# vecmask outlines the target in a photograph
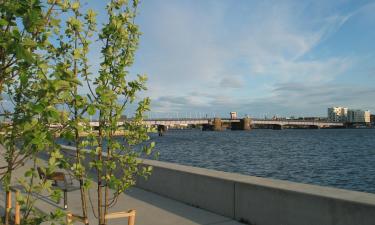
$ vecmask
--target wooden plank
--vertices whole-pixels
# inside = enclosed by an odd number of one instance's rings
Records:
[[[82,223],[87,224],[89,223],[87,218],[85,218],[81,216],[75,215],[69,212],[66,215],[66,223],[68,224],[72,224],[73,221],[77,221]]]
[[[135,215],[136,211],[134,210],[128,210],[130,211],[126,211],[120,212],[110,213],[105,216],[105,219],[114,219],[128,217],[135,217]]]
[[[6,194],[6,204],[5,209],[6,207],[5,211],[6,209],[5,214],[5,225],[9,225],[10,216],[11,206],[12,205],[11,202],[11,191],[8,191]]]
[[[16,200],[15,206],[15,225],[20,225],[20,205],[18,201],[17,200],[19,198],[19,194],[20,194],[19,190],[16,190],[15,196]]]
[[[134,214],[128,218],[128,225],[135,225],[135,217],[136,211],[134,210],[130,210],[132,211],[128,211]]]

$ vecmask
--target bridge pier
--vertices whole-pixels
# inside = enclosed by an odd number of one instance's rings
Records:
[[[241,130],[251,130],[251,119],[249,118],[244,118],[240,120]]]
[[[239,122],[231,122],[230,124],[231,130],[251,130],[251,119],[249,118],[243,118],[242,120],[241,118]]]
[[[169,128],[165,125],[157,125],[157,128],[159,136],[163,136],[164,134],[168,129]]]
[[[213,130],[216,131],[220,131],[224,130],[222,128],[222,123],[221,118],[216,117],[215,119],[214,117],[213,126]]]
[[[212,131],[213,130],[212,125],[208,124],[203,124],[202,127],[202,131]]]
[[[282,130],[283,128],[283,126],[279,124],[273,124],[272,127],[273,130]]]

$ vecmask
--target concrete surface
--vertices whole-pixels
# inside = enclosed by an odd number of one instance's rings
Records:
[[[208,210],[249,224],[264,225],[375,225],[375,194],[345,190],[341,189],[276,180],[223,172],[151,160],[144,160],[144,164],[153,166],[154,170],[152,176],[146,181],[139,179],[137,186],[146,190]]]
[[[136,225],[214,225],[238,225],[242,224],[234,220],[223,216],[176,201],[138,188],[132,188],[125,194],[121,195],[116,206],[110,209],[110,212],[127,211],[130,209],[136,209]],[[58,204],[45,195],[34,196],[39,199],[35,205],[38,210],[47,213],[58,208],[63,209],[63,201]],[[78,214],[81,214],[80,201],[80,194],[79,190],[68,192],[68,211]],[[4,214],[5,198],[5,193],[0,186],[0,213]],[[116,219],[109,221],[109,225],[127,225],[127,219]],[[24,169],[22,168],[14,172],[14,183],[18,178],[23,177]],[[97,221],[94,216],[92,210],[89,209],[90,225],[96,225]],[[94,189],[89,192],[94,205],[96,201],[96,193]],[[4,165],[3,152],[0,145],[0,165]],[[74,182],[73,186],[78,186],[78,182]],[[14,207],[14,198],[12,204]],[[81,223],[73,223],[77,225]],[[30,163],[25,164],[30,166]]]

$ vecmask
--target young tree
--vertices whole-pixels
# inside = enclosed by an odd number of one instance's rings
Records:
[[[98,74],[90,74],[87,56],[91,37],[95,32],[95,13],[89,9],[85,15],[81,14],[79,0],[66,5],[73,12],[66,22],[65,36],[59,38],[60,45],[56,60],[56,67],[55,74],[61,74],[57,76],[70,81],[71,92],[65,96],[65,104],[70,112],[70,120],[66,122],[66,127],[61,136],[72,141],[76,145],[75,158],[69,168],[80,182],[81,195],[82,217],[87,220],[88,206],[86,196],[91,183],[98,182],[96,187],[98,198],[97,207],[93,209],[101,225],[108,222],[104,219],[110,207],[116,204],[118,196],[131,186],[135,184],[136,176],[150,174],[152,168],[146,167],[140,167],[138,157],[143,154],[150,155],[154,144],[139,145],[144,141],[149,139],[147,132],[151,131],[142,123],[143,113],[149,109],[150,99],[146,98],[138,102],[138,106],[135,112],[133,120],[121,123],[120,118],[129,105],[136,103],[136,94],[145,89],[146,76],[139,74],[135,80],[130,79],[128,69],[133,64],[135,51],[137,49],[140,33],[135,22],[136,12],[138,1],[111,0],[107,6],[108,21],[97,35],[102,46],[102,61]],[[92,132],[87,119],[87,115],[92,116],[98,115],[99,123],[98,132]],[[80,89],[84,88],[83,82],[90,90],[86,97]],[[89,154],[85,153],[84,148],[90,148]],[[90,177],[90,172],[96,173],[94,178]],[[86,138],[81,138],[79,134],[85,134]],[[119,131],[123,136],[118,138]]]
[[[55,18],[62,6],[60,0],[50,0],[46,2],[35,0],[2,0],[0,6],[0,85],[0,94],[6,93],[13,104],[13,110],[3,110],[5,118],[9,119],[11,123],[2,128],[2,132],[0,136],[0,142],[5,148],[5,165],[1,165],[0,170],[2,183],[8,198],[13,177],[13,171],[21,167],[26,161],[33,160],[34,164],[25,172],[25,179],[17,178],[19,183],[24,186],[28,196],[20,202],[24,203],[24,219],[26,220],[34,208],[31,193],[46,190],[53,192],[54,197],[59,197],[58,191],[52,191],[51,186],[51,182],[35,182],[36,173],[35,164],[38,154],[42,151],[49,151],[50,158],[47,168],[47,172],[52,172],[59,164],[58,160],[62,157],[59,153],[59,148],[54,144],[55,130],[51,128],[51,124],[60,124],[61,116],[56,106],[61,103],[60,94],[67,91],[67,86],[51,73],[55,65],[51,61],[51,57],[56,53],[55,48],[50,41],[52,33],[59,30],[59,20]],[[5,224],[9,223],[9,211],[7,210],[5,216]]]
[[[83,218],[87,218],[87,204],[86,195],[91,181],[95,181],[98,198],[97,206],[94,210],[100,225],[107,224],[105,216],[112,205],[116,204],[118,196],[135,183],[136,176],[150,174],[152,168],[140,167],[138,157],[143,154],[150,155],[154,144],[142,145],[143,141],[148,140],[149,129],[142,123],[143,113],[149,109],[150,101],[148,97],[136,102],[138,92],[145,89],[146,76],[139,74],[135,80],[130,79],[128,69],[133,64],[135,52],[137,48],[140,34],[138,27],[134,22],[137,12],[138,1],[112,0],[107,5],[108,22],[103,25],[97,37],[102,44],[102,62],[97,74],[90,75],[87,57],[91,36],[95,30],[95,13],[90,9],[85,15],[81,14],[79,1],[53,0],[43,2],[36,0],[0,0],[0,24],[1,28],[0,45],[0,93],[7,93],[14,104],[14,111],[7,111],[4,115],[12,121],[0,137],[0,143],[6,147],[6,165],[0,166],[4,189],[9,192],[12,179],[12,172],[21,166],[24,161],[32,159],[34,163],[25,174],[26,179],[20,179],[28,194],[26,198],[22,200],[25,205],[25,217],[29,217],[34,202],[31,198],[31,193],[47,189],[58,199],[59,191],[52,192],[51,182],[42,181],[35,183],[37,160],[41,151],[45,151],[49,157],[48,164],[44,169],[47,174],[53,172],[59,165],[71,171],[80,182],[82,209]],[[64,160],[55,139],[57,135],[74,141],[76,148],[74,160]],[[120,122],[121,115],[133,104],[137,104],[133,119]],[[97,133],[91,131],[87,115],[99,117],[99,125]],[[63,31],[57,18],[58,12],[68,16]],[[90,91],[85,97],[80,90],[84,88],[83,81]],[[87,139],[79,138],[82,132],[87,132]],[[86,147],[91,147],[88,155],[82,149]],[[9,223],[9,212],[6,212],[6,223]],[[95,173],[95,178],[90,177],[89,172]],[[122,138],[116,137],[121,130]],[[52,219],[57,218],[57,213],[52,215]],[[61,108],[69,108],[69,113]],[[59,125],[55,129],[52,125]]]
[[[86,14],[80,13],[80,5],[79,1],[66,3],[64,10],[68,10],[72,14],[66,21],[66,25],[64,31],[58,38],[59,45],[56,58],[56,65],[55,74],[61,79],[69,82],[70,91],[65,93],[64,97],[64,104],[69,111],[68,116],[69,120],[65,121],[65,127],[61,136],[67,140],[73,142],[76,148],[74,160],[69,162],[68,168],[79,182],[80,188],[82,212],[82,216],[87,221],[88,215],[87,210],[87,192],[88,182],[86,178],[86,170],[82,163],[86,156],[81,151],[87,141],[81,141],[80,134],[85,133],[90,134],[90,130],[87,118],[84,118],[88,109],[92,110],[87,96],[79,93],[79,89],[83,89],[82,81],[88,80],[90,74],[87,55],[89,50],[90,39],[92,37],[96,27],[95,17],[96,13],[92,10],[88,10]]]
[[[97,181],[97,193],[98,197],[97,208],[98,224],[102,225],[107,224],[105,217],[109,208],[115,204],[118,196],[131,186],[135,184],[135,176],[140,174],[145,175],[151,173],[151,168],[145,167],[139,168],[139,161],[137,158],[141,153],[136,150],[135,146],[140,144],[149,138],[147,134],[148,130],[142,123],[143,113],[149,110],[150,98],[145,98],[139,102],[132,121],[126,121],[121,125],[124,132],[123,140],[116,139],[115,134],[119,129],[120,118],[124,111],[130,104],[134,104],[138,92],[145,89],[146,76],[142,75],[138,75],[136,80],[130,80],[128,69],[133,63],[135,52],[138,46],[140,33],[138,27],[135,23],[135,19],[137,12],[138,0],[129,1],[119,0],[111,0],[107,6],[108,22],[103,27],[99,35],[99,39],[103,44],[102,50],[103,58],[99,74],[94,83],[96,85],[95,93],[91,93],[94,100],[94,105],[99,114],[99,124],[97,142],[97,146],[91,152],[92,156],[97,158],[90,164],[95,168]],[[143,152],[147,155],[151,154],[154,143],[142,147]],[[91,114],[96,113],[92,110]]]
[[[42,112],[41,104],[47,102],[48,95],[42,91],[42,85],[39,81],[45,78],[43,73],[47,70],[45,59],[35,52],[46,51],[50,46],[48,40],[50,28],[57,22],[52,16],[52,12],[57,2],[49,1],[44,11],[40,1],[19,1],[1,0],[0,5],[0,99],[4,92],[8,95],[14,106],[13,111],[8,111],[3,108],[3,116],[13,122],[2,129],[3,134],[0,138],[0,143],[6,148],[5,156],[6,165],[1,165],[2,182],[8,198],[9,194],[12,177],[12,172],[17,168],[34,153],[43,149],[50,143],[50,133],[48,133],[47,122],[55,115],[51,115],[56,111],[51,105],[47,104],[47,110]],[[5,217],[5,223],[9,223],[9,211],[7,211]]]

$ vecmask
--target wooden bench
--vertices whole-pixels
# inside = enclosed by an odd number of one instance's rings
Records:
[[[54,172],[50,174],[46,175],[46,173],[39,167],[37,167],[37,169],[39,177],[42,181],[50,180],[54,181],[53,186],[63,191],[64,197],[64,209],[66,209],[68,208],[67,197],[67,192],[79,189],[79,187],[74,187],[73,184],[73,180],[71,176],[70,179],[70,183],[67,181],[65,173],[61,172]],[[63,181],[63,185],[62,186],[58,183]]]

